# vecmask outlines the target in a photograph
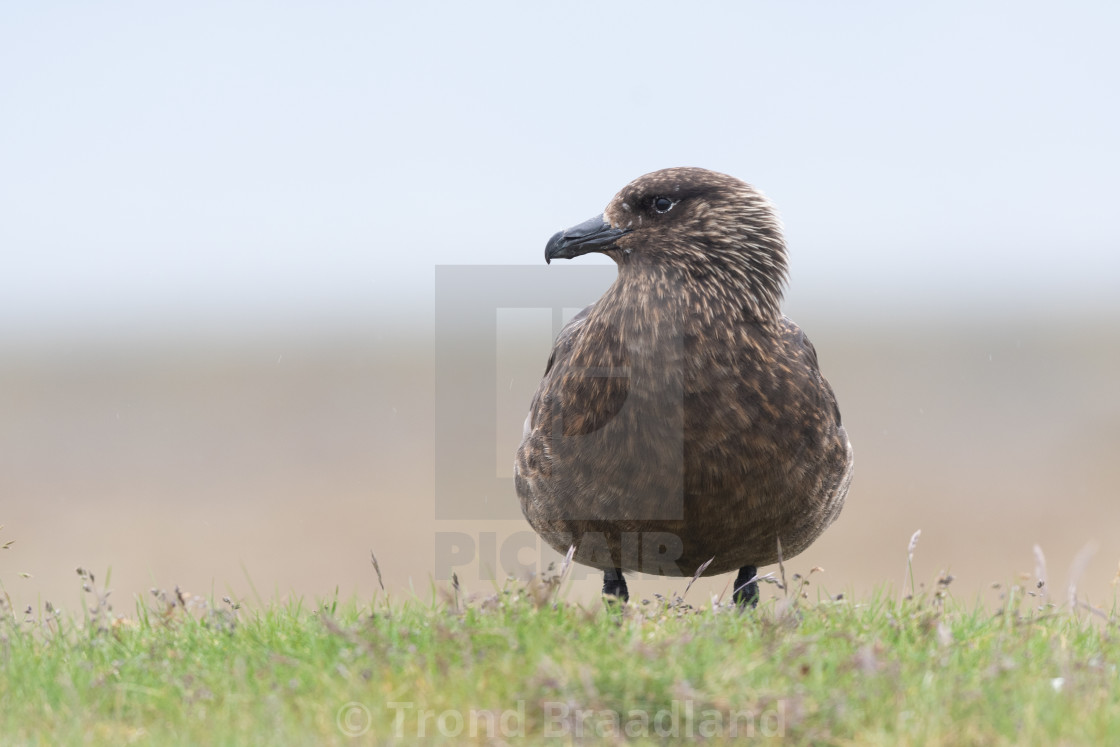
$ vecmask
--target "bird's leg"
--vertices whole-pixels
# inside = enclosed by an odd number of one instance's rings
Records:
[[[615,597],[624,602],[629,600],[629,592],[621,569],[617,569],[604,570],[604,577],[603,594]]]
[[[733,586],[733,599],[740,608],[756,607],[759,600],[759,590],[758,583],[754,579],[757,574],[757,568],[753,566],[744,566],[739,571]]]

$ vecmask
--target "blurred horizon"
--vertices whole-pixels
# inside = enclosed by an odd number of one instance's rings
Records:
[[[953,1],[929,7],[874,2],[860,6],[716,5],[684,11],[668,1],[540,8],[500,2],[478,6],[357,4],[331,6],[196,3],[176,8],[113,1],[89,8],[30,5],[9,8],[0,31],[0,90],[7,114],[0,121],[0,244],[6,258],[0,280],[0,340],[40,333],[117,334],[162,325],[171,331],[372,318],[391,329],[432,308],[432,268],[449,264],[540,265],[544,243],[553,232],[596,214],[632,178],[666,166],[695,165],[730,173],[756,185],[772,199],[784,221],[792,259],[791,311],[848,308],[863,315],[940,315],[948,308],[1041,308],[1045,314],[1113,306],[1120,265],[1120,225],[1112,218],[1120,189],[1120,102],[1114,95],[1120,52],[1114,42],[1120,7],[1102,0],[1066,3]]]
[[[436,329],[434,288],[405,303],[387,306],[374,299],[330,308],[307,309],[296,305],[286,308],[260,307],[242,310],[185,308],[148,313],[138,311],[110,312],[53,319],[49,316],[0,325],[0,354],[18,355],[66,350],[228,346],[257,341],[324,341],[361,336],[380,342],[435,344]],[[831,334],[882,332],[912,325],[920,329],[966,330],[974,326],[1074,324],[1120,325],[1120,294],[1086,294],[1026,299],[995,299],[960,294],[914,299],[908,304],[891,304],[890,292],[870,299],[867,295],[835,293],[813,298],[796,288],[796,278],[786,290],[783,313],[801,325],[826,329]],[[605,289],[616,274],[613,265],[599,267],[604,273],[600,285]],[[496,265],[445,265],[485,270]],[[574,268],[588,265],[583,256],[567,266]],[[548,270],[563,279],[563,268],[553,268]],[[516,264],[502,268],[531,268],[540,266]]]

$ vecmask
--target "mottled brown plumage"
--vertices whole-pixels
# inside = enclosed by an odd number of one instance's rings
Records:
[[[618,263],[618,278],[598,302],[579,313],[560,333],[531,407],[515,466],[516,486],[528,523],[562,554],[575,545],[575,560],[607,571],[607,591],[627,595],[619,569],[671,575],[691,575],[708,560],[705,576],[740,569],[739,586],[748,583],[757,566],[778,561],[778,543],[787,559],[807,548],[840,513],[852,474],[852,452],[832,390],[819,372],[815,350],[802,331],[778,309],[788,265],[780,224],[769,202],[754,188],[732,177],[696,168],[674,168],[639,177],[615,196],[602,215],[551,238],[545,260],[600,251]]]

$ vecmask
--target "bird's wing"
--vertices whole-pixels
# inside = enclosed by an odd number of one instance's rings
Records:
[[[595,304],[591,304],[580,311],[563,327],[558,335],[546,366],[544,377],[548,376],[552,370],[559,351],[562,361],[569,355],[573,344],[582,331],[587,318]]]
[[[608,325],[589,325],[589,316],[594,307],[593,303],[573,317],[557,337],[539,388],[532,402],[526,431],[544,430],[550,433],[562,432],[566,436],[590,433],[602,427],[621,409],[629,389],[627,357],[617,330]],[[560,424],[555,421],[556,416],[561,418]],[[561,424],[561,432],[554,428]]]
[[[814,347],[795,323],[783,317],[772,324],[749,322],[742,328],[741,344],[715,351],[701,340],[692,341],[689,359],[692,367],[686,397],[686,442],[694,453],[702,456],[703,469],[712,472],[705,480],[736,479],[726,465],[741,464],[746,472],[771,470],[784,464],[795,464],[797,459],[789,460],[785,456],[815,453],[846,438],[839,436],[840,418],[835,396],[826,380],[821,376]]]
[[[850,486],[854,469],[854,457],[852,447],[842,423],[837,400],[830,385],[820,372],[815,348],[801,329],[787,317],[781,319],[783,340],[788,356],[800,356],[804,374],[801,388],[807,401],[815,403],[816,416],[811,415],[813,407],[807,409],[802,422],[811,423],[818,434],[827,434],[831,444],[827,451],[826,461],[830,466],[827,477],[823,478],[821,484],[821,504],[828,507],[827,513],[822,515],[822,521],[825,527],[838,516]]]
[[[787,317],[783,316],[781,320],[782,338],[787,354],[791,357],[799,359],[806,372],[810,376],[821,399],[823,405],[827,406],[835,419],[835,426],[840,427],[842,423],[837,400],[831,387],[820,371],[817,354],[815,347],[799,326]]]

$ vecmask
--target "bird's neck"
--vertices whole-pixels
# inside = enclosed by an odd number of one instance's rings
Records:
[[[764,296],[744,282],[730,282],[726,274],[713,271],[701,274],[661,265],[631,265],[621,265],[615,282],[596,306],[607,317],[623,325],[627,335],[664,336],[700,334],[722,325],[760,324],[764,326],[777,324],[781,312],[765,303]]]

